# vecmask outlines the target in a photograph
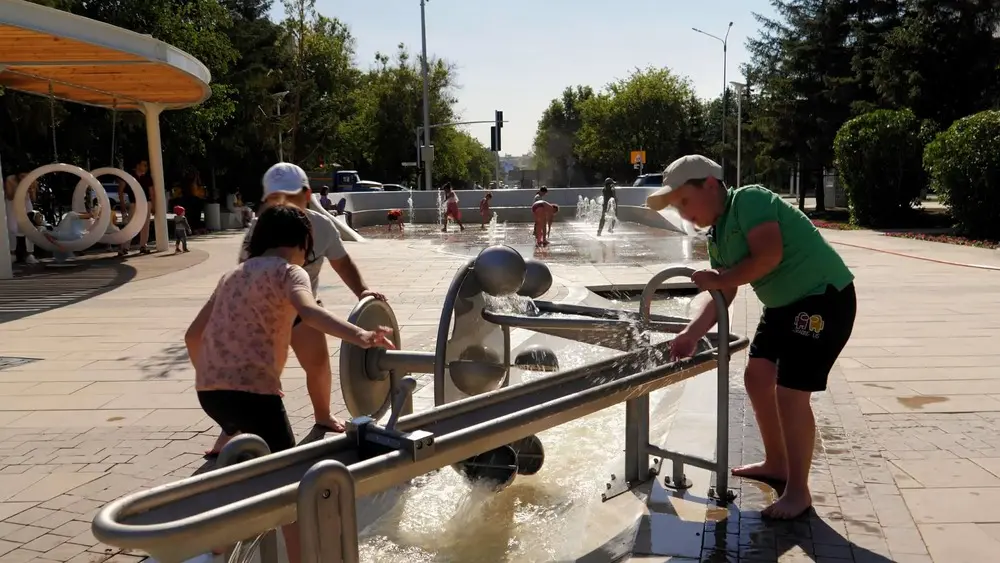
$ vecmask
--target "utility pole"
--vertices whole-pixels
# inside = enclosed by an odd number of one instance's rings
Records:
[[[430,102],[429,98],[428,63],[426,32],[425,5],[428,0],[420,0],[421,24],[422,59],[423,103],[423,132],[424,136],[419,159],[423,165],[425,184],[425,190],[429,191],[433,190],[432,175],[432,164],[434,156],[433,147],[430,142]]]

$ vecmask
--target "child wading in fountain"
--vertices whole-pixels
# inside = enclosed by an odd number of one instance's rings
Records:
[[[190,326],[184,338],[196,373],[196,388],[199,401],[204,411],[229,434],[250,433],[262,438],[273,453],[295,447],[295,440],[281,396],[280,378],[286,362],[296,315],[313,328],[364,348],[393,346],[387,337],[391,332],[387,327],[367,331],[331,314],[316,302],[308,273],[302,267],[313,252],[312,228],[306,212],[292,205],[279,204],[266,208],[257,221],[247,246],[249,258],[221,278],[214,292]],[[289,563],[298,563],[300,559],[297,525],[283,527]]]
[[[735,476],[786,483],[782,496],[762,512],[765,516],[778,519],[794,519],[812,507],[808,480],[815,438],[815,420],[810,405],[810,394],[826,390],[828,376],[852,332],[856,311],[854,276],[837,253],[801,211],[761,185],[727,189],[722,181],[722,167],[704,156],[690,155],[671,163],[663,173],[663,187],[648,197],[646,206],[657,211],[673,205],[682,217],[700,227],[711,227],[708,236],[711,269],[695,272],[691,279],[701,290],[720,290],[731,304],[740,285],[750,284],[764,307],[751,345],[744,379],[765,448],[764,461],[733,469]],[[673,357],[691,357],[697,342],[717,323],[715,304],[708,299],[695,318],[670,344]]]
[[[559,207],[542,199],[538,199],[540,195],[536,195],[536,199],[531,208],[534,219],[534,233],[536,241],[536,247],[544,247],[550,245],[549,237],[551,233],[551,227],[554,220],[554,215],[558,212]]]
[[[459,201],[456,193],[450,186],[450,184],[447,184],[443,187],[446,200],[446,208],[443,220],[443,225],[442,232],[446,232],[449,218],[453,219],[459,226],[461,231],[464,231],[464,226],[461,220],[461,213],[459,207]]]
[[[491,192],[486,192],[479,205],[479,210],[481,218],[481,229],[485,229],[487,223],[489,223],[492,217],[490,206],[492,197],[493,197]]]
[[[185,208],[179,205],[174,207],[175,245],[175,252],[189,252],[187,241],[188,236],[192,234],[191,228],[185,214]]]
[[[399,209],[392,209],[388,211],[387,216],[388,229],[390,233],[394,224],[399,227],[399,231],[403,232],[402,211]]]

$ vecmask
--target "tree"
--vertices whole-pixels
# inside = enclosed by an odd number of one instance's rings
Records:
[[[567,88],[560,99],[553,100],[539,122],[534,144],[536,167],[557,186],[581,181],[596,182],[607,175],[622,181],[630,180],[635,174],[629,155],[632,150],[646,150],[647,170],[660,169],[684,151],[702,147],[701,132],[705,127],[703,105],[696,99],[689,81],[662,67],[632,71],[628,77],[607,85],[604,91],[596,94],[588,87]]]
[[[818,211],[824,210],[822,179],[824,169],[834,164],[833,141],[841,125],[854,114],[856,104],[864,100],[865,88],[861,87],[852,64],[854,57],[854,24],[857,12],[857,3],[847,0],[772,0],[772,5],[778,14],[777,19],[754,14],[761,25],[760,35],[747,43],[752,57],[747,69],[749,80],[768,93],[765,103],[759,105],[766,138],[765,152],[772,159],[801,163],[805,185],[800,194],[800,207],[804,207],[804,193],[810,186],[814,189]]]
[[[556,186],[569,186],[572,181],[570,174],[571,168],[580,160],[576,150],[577,136],[582,125],[581,109],[583,104],[594,97],[593,89],[588,86],[566,87],[560,98],[553,99],[548,108],[544,111],[538,124],[533,145],[536,169],[544,171],[545,175],[551,177]]]
[[[992,0],[910,0],[907,5],[902,22],[888,33],[879,56],[874,62],[872,81],[884,100],[893,106],[911,108],[918,118],[933,120],[946,129],[954,120],[990,106],[998,94],[1000,42],[995,36],[1000,19],[1000,4]]]

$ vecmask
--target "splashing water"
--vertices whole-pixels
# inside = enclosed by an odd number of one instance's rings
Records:
[[[438,189],[437,192],[437,202],[438,222],[438,226],[442,226],[444,222],[444,205],[443,190]]]
[[[483,293],[488,310],[503,314],[512,314],[532,316],[538,316],[540,313],[533,300],[527,297],[515,294],[511,294],[500,296],[491,296]]]
[[[490,246],[496,245],[501,243],[501,236],[499,232],[498,218],[498,214],[494,211],[487,227],[487,244]],[[504,232],[502,238],[505,238],[506,233]],[[506,224],[505,222],[504,227],[504,231],[505,231]]]
[[[414,203],[412,193],[412,188],[410,188],[408,197],[407,201],[408,205],[408,215],[409,223],[411,226],[415,224],[414,215]]]

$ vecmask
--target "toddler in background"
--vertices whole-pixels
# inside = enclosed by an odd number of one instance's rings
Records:
[[[479,207],[481,218],[481,228],[486,229],[486,224],[490,221],[492,216],[490,206],[491,200],[493,196],[491,192],[487,192],[480,202]]]
[[[391,232],[393,225],[397,225],[401,233],[403,230],[402,215],[402,211],[399,209],[390,209],[387,214],[388,230]]]
[[[192,230],[185,215],[185,208],[179,205],[174,207],[175,247],[175,252],[189,252],[187,241],[188,236],[192,234]]]

